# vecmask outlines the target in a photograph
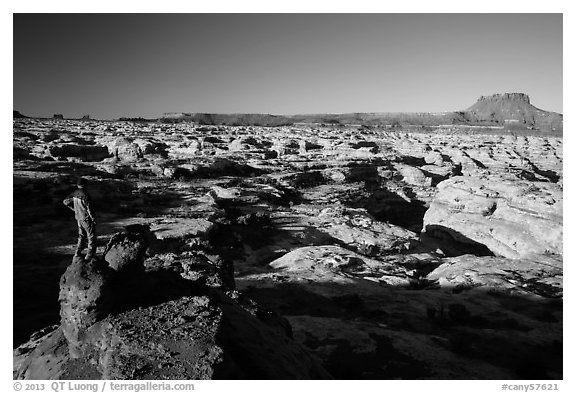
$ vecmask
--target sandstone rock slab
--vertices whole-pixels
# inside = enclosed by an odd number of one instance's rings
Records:
[[[457,241],[480,243],[489,248],[494,254],[511,258],[518,258],[532,254],[555,254],[562,255],[563,235],[563,192],[559,185],[552,183],[513,180],[497,176],[467,177],[458,176],[444,181],[438,184],[438,193],[424,216],[425,232],[430,233],[437,231],[448,233]]]

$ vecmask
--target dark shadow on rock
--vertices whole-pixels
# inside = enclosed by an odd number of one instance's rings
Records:
[[[139,274],[125,274],[119,273],[114,276],[110,283],[110,288],[114,302],[111,306],[110,310],[110,314],[117,314],[142,307],[147,307],[157,305],[172,300],[178,299],[185,296],[194,296],[202,293],[204,287],[200,285],[194,285],[194,283],[181,277],[178,273],[164,270],[143,272]]]
[[[404,155],[399,157],[398,162],[400,162],[408,165],[417,167],[421,166],[426,165],[426,161],[422,157],[418,157],[406,155]]]
[[[378,171],[376,166],[350,166],[346,178],[346,182],[364,182],[369,188],[371,184],[372,185],[377,185],[380,180]]]
[[[443,250],[446,256],[452,257],[467,254],[472,254],[478,256],[494,256],[494,253],[485,245],[475,241],[452,229],[441,225],[428,225],[426,228],[426,232],[422,234],[421,239],[425,244],[428,238],[428,236],[432,238],[434,245]]]
[[[251,286],[244,291],[245,295],[253,299],[259,303],[267,306],[275,310],[282,315],[308,315],[322,317],[341,317],[345,315],[350,319],[364,314],[361,298],[357,298],[353,307],[347,300],[344,295],[332,298],[320,295],[307,289],[305,285],[301,285],[292,283],[282,283],[270,288],[258,288]],[[311,283],[310,286],[316,285]]]
[[[551,183],[556,183],[559,181],[560,177],[555,171],[549,170],[543,170],[536,168],[538,167],[533,166],[533,170],[539,175],[549,179]]]
[[[277,243],[279,239],[284,243],[294,244],[294,248],[311,245],[338,245],[344,248],[351,249],[348,245],[324,232],[309,226],[303,227],[297,231],[291,231],[284,228],[273,220],[263,221],[259,220],[253,221],[249,219],[239,210],[233,207],[227,207],[226,212],[230,220],[228,224],[217,224],[209,234],[209,243],[214,251],[225,261],[232,261],[245,260],[247,256],[245,246],[260,252],[257,265],[265,268],[271,262],[289,251],[287,250],[280,254],[272,249],[265,253],[267,246]]]
[[[388,337],[370,333],[369,337],[375,342],[375,349],[370,352],[359,352],[347,341],[343,339],[331,338],[320,340],[310,334],[304,344],[307,348],[314,349],[323,346],[332,346],[336,348],[326,360],[323,365],[328,371],[338,379],[348,380],[383,379],[405,379],[412,380],[424,378],[429,374],[426,365],[396,349],[392,339]]]
[[[487,169],[487,168],[483,163],[478,160],[471,157],[466,154],[466,158],[467,157],[477,166],[482,169]]]
[[[561,320],[553,315],[562,312],[562,301],[558,299],[535,298],[484,287],[472,289],[468,294],[453,293],[448,290],[430,289],[416,291],[374,284],[374,288],[382,288],[379,295],[354,289],[354,284],[323,283],[309,281],[305,284],[293,283],[279,283],[272,287],[261,287],[249,286],[244,292],[259,303],[289,317],[335,318],[347,323],[359,323],[376,328],[383,326],[402,335],[408,334],[428,335],[429,339],[455,355],[470,359],[471,364],[480,361],[507,370],[514,379],[553,379],[562,378],[562,334],[544,341],[532,341],[531,336],[533,328],[530,321],[537,325],[543,323],[555,324],[556,329],[561,328]],[[348,340],[337,338],[318,339],[313,330],[298,333],[305,336],[304,345],[322,357],[324,367],[337,379],[431,378],[430,366],[402,352],[390,336],[370,336],[377,344],[373,352],[357,353]],[[401,314],[393,303],[404,302],[403,298],[410,298],[414,305]],[[436,306],[417,307],[418,302],[432,303]],[[478,305],[484,302],[491,305],[479,310]],[[461,379],[470,379],[468,375],[460,375]]]
[[[327,179],[323,175],[322,171],[303,171],[305,172],[300,172],[292,176],[288,179],[293,186],[300,189],[309,188],[325,184],[327,183]]]
[[[27,340],[32,333],[49,325],[59,323],[59,307],[58,298],[59,288],[58,284],[60,277],[64,272],[69,261],[70,257],[39,252],[23,255],[15,250],[14,255],[13,286],[13,344],[14,348]]]
[[[304,378],[311,379],[333,379],[322,367],[319,360],[307,353],[305,349],[291,339],[275,321],[267,323],[260,318],[252,318],[249,312],[224,301],[222,305],[222,323],[216,337],[218,344],[224,351],[224,361],[219,367],[215,368],[213,379],[251,379],[255,380],[298,379]]]
[[[418,233],[422,228],[423,222],[423,218],[428,208],[425,203],[417,199],[415,194],[407,187],[403,189],[410,201],[402,198],[394,192],[390,191],[385,188],[376,187],[374,188],[366,188],[361,198],[343,199],[342,201],[344,205],[355,208],[363,208],[378,221],[387,222]]]
[[[182,193],[177,191],[172,190],[166,187],[167,188],[161,188],[141,191],[117,207],[119,212],[124,215],[133,216],[141,216],[148,217],[161,216],[171,209],[185,205],[190,203]]]
[[[216,158],[212,163],[198,167],[192,174],[192,178],[213,178],[226,176],[245,177],[253,177],[261,175],[268,172],[262,169],[253,167],[247,164],[241,163],[225,158]]]

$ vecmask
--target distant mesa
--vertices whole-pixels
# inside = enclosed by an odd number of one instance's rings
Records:
[[[490,101],[494,102],[511,101],[520,101],[530,105],[530,100],[528,95],[524,93],[504,93],[502,94],[495,94],[488,96],[481,96],[478,100],[478,102],[483,102]]]
[[[53,117],[53,119],[64,119],[64,118],[63,114],[54,114]]]
[[[521,93],[506,93],[502,94],[496,94],[489,96],[481,96],[476,103],[463,112],[468,121],[480,123],[486,122],[503,125],[556,130],[562,129],[563,119],[562,114],[545,111],[534,106],[530,103],[530,99],[528,95]]]
[[[27,118],[29,117],[22,114],[18,111],[17,110],[13,110],[13,118]]]
[[[82,120],[90,120],[90,115],[83,115]]]

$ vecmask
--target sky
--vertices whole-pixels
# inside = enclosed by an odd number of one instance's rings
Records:
[[[13,109],[30,116],[50,117],[57,112],[71,118],[86,115],[99,119],[112,119],[124,116],[154,118],[166,112],[255,113],[288,114],[368,112],[437,112],[461,110],[470,106],[482,95],[519,91],[529,95],[533,104],[541,109],[563,113],[562,14],[13,14]]]

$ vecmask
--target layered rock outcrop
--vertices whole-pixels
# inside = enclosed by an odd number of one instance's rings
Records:
[[[547,297],[561,297],[563,289],[563,262],[560,256],[535,255],[518,259],[511,259],[500,257],[479,257],[471,255],[443,259],[441,265],[427,275],[427,279],[436,281],[442,287],[450,288],[455,291],[461,291],[480,288],[503,291],[518,294],[537,294]]]
[[[483,244],[496,255],[512,258],[519,258],[533,254],[553,254],[562,255],[563,237],[563,223],[562,188],[555,183],[533,182],[518,179],[514,180],[499,176],[485,176],[481,177],[454,177],[438,184],[438,193],[424,216],[424,230],[428,233],[436,233],[440,232],[448,234],[456,241]]]

